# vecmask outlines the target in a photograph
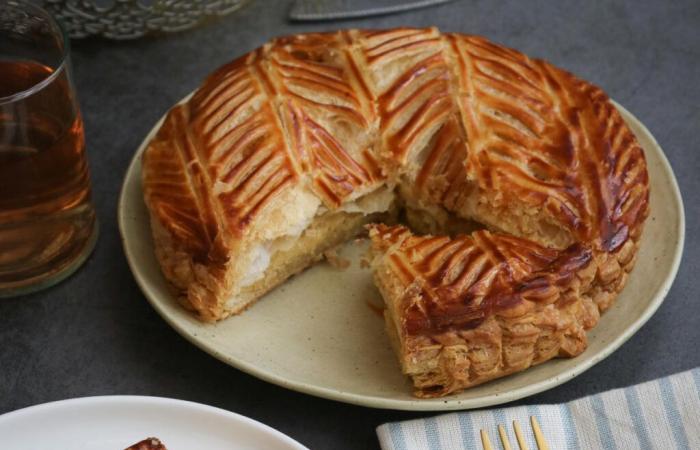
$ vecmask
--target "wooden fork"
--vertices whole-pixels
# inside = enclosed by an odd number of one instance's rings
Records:
[[[543,435],[537,419],[533,416],[531,416],[530,421],[537,445],[539,450],[549,450],[549,447]],[[523,436],[521,428],[517,421],[513,421],[513,427],[520,450],[529,450],[526,442]],[[503,425],[498,425],[498,429],[503,450],[512,450],[506,431]],[[480,429],[483,450],[493,450],[493,448],[487,433],[484,429]]]

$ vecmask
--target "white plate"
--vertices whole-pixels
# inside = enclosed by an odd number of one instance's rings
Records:
[[[81,398],[48,403],[19,410],[0,416],[0,447],[4,450],[122,450],[148,437],[157,437],[170,450],[206,449],[211,450],[309,450],[300,444],[272,428],[248,418],[228,411],[192,402],[155,397],[127,396],[106,396]]]
[[[295,277],[273,291],[243,314],[213,325],[200,323],[179,306],[168,290],[154,255],[148,214],[142,198],[141,177],[141,152],[161,123],[155,126],[137,152],[126,174],[119,206],[119,222],[126,255],[136,280],[152,305],[167,322],[188,340],[220,360],[264,380],[295,390],[331,399],[372,407],[411,410],[449,410],[475,408],[507,402],[540,392],[566,382],[606,357],[634,334],[654,313],[665,297],[677,272],[684,241],[684,214],[679,189],[667,159],[649,131],[625,109],[617,105],[645,150],[651,185],[651,214],[647,221],[637,264],[626,287],[612,308],[589,334],[589,348],[577,358],[555,360],[514,375],[473,388],[457,395],[436,399],[415,399],[408,381],[402,374],[383,329],[383,321],[366,303],[381,304],[380,296],[373,285],[369,271],[359,267],[358,259],[364,250],[355,244],[347,244],[342,252],[353,260],[352,268],[340,272],[324,264],[320,264]]]

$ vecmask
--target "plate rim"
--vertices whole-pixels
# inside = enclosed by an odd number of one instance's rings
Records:
[[[299,450],[309,450],[307,447],[280,431],[264,423],[238,413],[221,408],[193,401],[157,396],[131,395],[99,395],[93,396],[80,397],[51,401],[21,408],[0,415],[0,426],[9,421],[21,419],[25,416],[30,416],[35,413],[76,406],[83,407],[88,407],[102,404],[108,406],[119,403],[137,406],[146,404],[155,406],[172,407],[182,407],[204,413],[215,414],[224,418],[237,421],[272,436],[293,448]]]
[[[448,411],[473,409],[507,403],[537,394],[560,385],[576,377],[609,356],[631,338],[653,315],[664,301],[676,278],[682,257],[685,241],[685,210],[678,182],[666,154],[653,135],[643,123],[627,109],[614,100],[609,99],[626,121],[632,122],[653,145],[661,163],[661,169],[670,181],[673,200],[679,213],[676,234],[678,238],[674,247],[671,268],[666,277],[653,295],[650,304],[634,322],[608,343],[597,353],[575,365],[551,377],[516,389],[469,399],[392,399],[354,393],[303,382],[286,380],[283,376],[260,369],[255,365],[229,357],[188,332],[165,312],[143,276],[137,268],[135,257],[129,250],[125,229],[128,219],[126,215],[126,194],[130,177],[145,148],[160,127],[168,112],[164,114],[147,134],[134,154],[124,174],[117,207],[118,225],[123,248],[130,270],[146,299],[161,317],[186,340],[215,358],[235,368],[267,382],[302,393],[340,402],[373,408],[412,411]],[[194,93],[190,93],[178,103],[185,101]]]

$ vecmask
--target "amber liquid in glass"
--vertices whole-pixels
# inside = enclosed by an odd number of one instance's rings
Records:
[[[52,68],[30,61],[0,61],[0,98],[10,96],[33,89],[25,98],[4,103],[0,100],[0,289],[10,290],[28,285],[39,285],[72,264],[80,264],[94,236],[95,216],[90,201],[89,173],[85,155],[83,125],[67,74],[63,69],[52,78]]]

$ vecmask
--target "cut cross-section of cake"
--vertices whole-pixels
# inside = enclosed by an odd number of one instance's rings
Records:
[[[380,224],[371,227],[374,278],[386,304],[385,316],[387,330],[404,372],[413,379],[417,396],[426,397],[441,396],[515,372],[558,356],[575,356],[586,348],[586,331],[598,323],[599,309],[589,294],[596,274],[590,250],[575,244],[564,250],[547,248],[527,240],[483,230],[455,237],[414,235],[405,226],[388,226]]]

